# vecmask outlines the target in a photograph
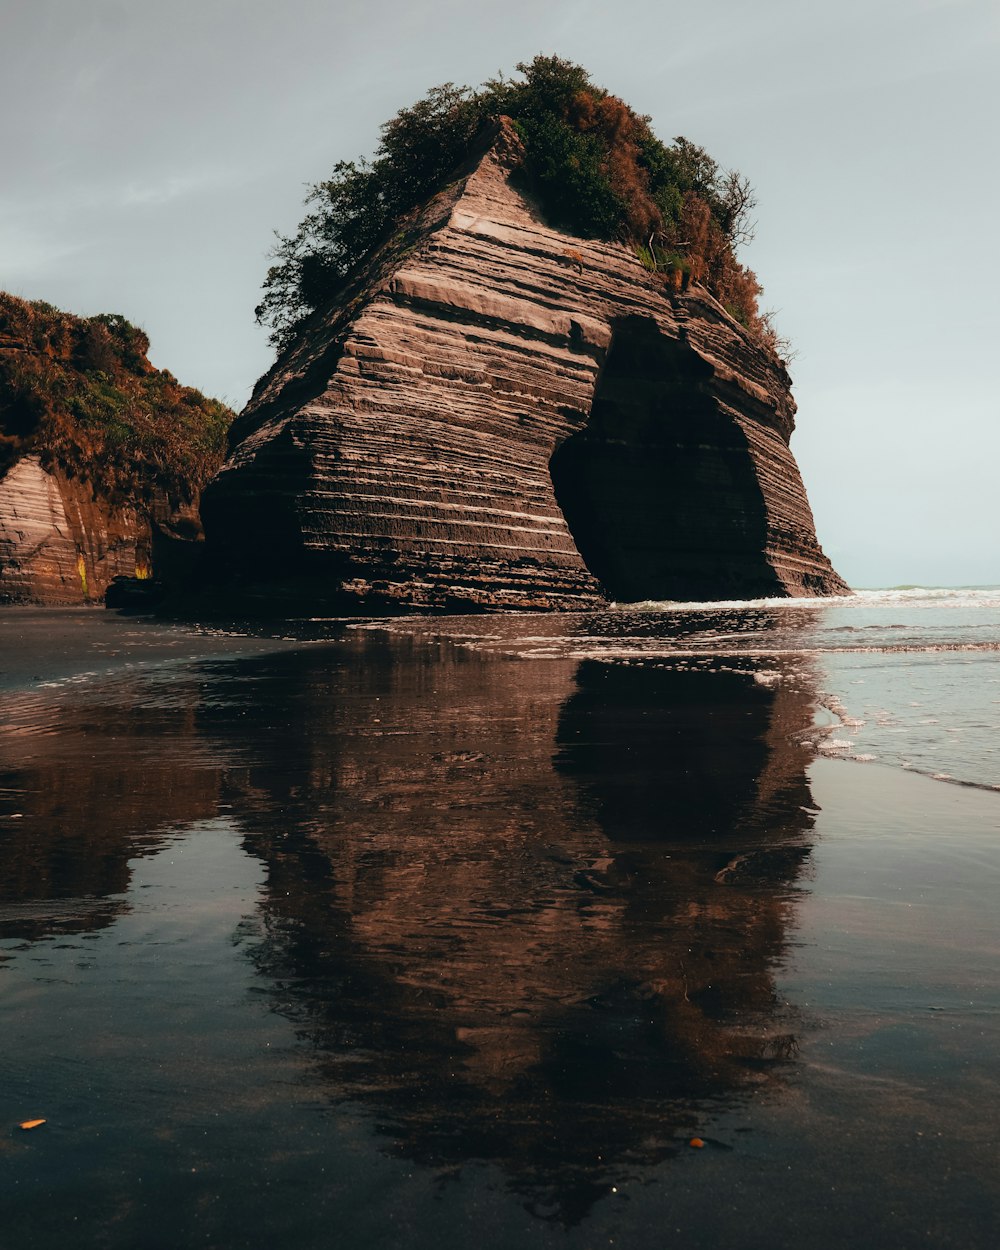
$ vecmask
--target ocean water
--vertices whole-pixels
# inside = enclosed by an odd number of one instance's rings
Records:
[[[285,622],[278,630],[170,624],[89,611],[6,610],[0,622],[0,1245],[164,1246],[537,1247],[784,1246],[993,1247],[1000,1200],[1000,765],[1000,590],[862,592],[849,600],[624,606],[587,614]]]

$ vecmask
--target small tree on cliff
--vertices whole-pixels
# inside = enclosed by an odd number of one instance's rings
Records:
[[[773,348],[773,332],[758,308],[759,282],[735,257],[735,246],[752,238],[753,191],[746,179],[734,171],[723,171],[701,147],[680,136],[667,146],[652,133],[649,117],[638,115],[621,100],[593,83],[584,68],[552,55],[517,65],[520,78],[497,78],[474,90],[449,83],[431,89],[425,97],[387,122],[373,160],[338,162],[329,179],[313,187],[307,198],[308,212],[295,235],[279,236],[256,316],[272,328],[272,342],[279,348],[289,342],[302,319],[332,295],[347,276],[386,236],[395,221],[440,189],[469,154],[485,124],[504,115],[512,118],[525,144],[524,172],[552,225],[581,236],[621,241],[634,248],[647,268],[703,283],[735,317]]]

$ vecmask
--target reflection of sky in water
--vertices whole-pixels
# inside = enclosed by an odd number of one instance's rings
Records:
[[[661,1245],[664,1228],[694,1244],[738,1245],[749,1221],[766,1221],[772,1245],[843,1245],[848,1234],[889,1244],[954,1244],[939,1212],[957,1210],[966,1248],[992,1223],[997,1175],[981,1108],[995,1100],[998,1059],[997,797],[883,769],[814,760],[816,746],[845,731],[816,725],[820,690],[841,690],[838,715],[895,701],[927,654],[745,655],[668,659],[664,623],[634,616],[618,639],[611,615],[408,622],[338,633],[315,646],[211,655],[16,695],[0,736],[0,1102],[9,1124],[36,1113],[50,1120],[37,1134],[0,1136],[0,1153],[13,1178],[3,1227],[27,1245],[65,1245],[66,1212],[76,1215],[77,1237],[110,1245],[259,1244],[262,1237],[326,1245],[332,1227],[348,1245],[464,1246],[488,1228],[492,1245]],[[536,638],[576,637],[555,655],[513,658],[528,628]],[[636,638],[661,650],[639,664],[621,662]],[[948,654],[943,665],[987,664],[990,657]]]
[[[826,753],[847,755],[913,769],[929,775],[1000,789],[1000,758],[996,749],[1000,730],[1000,657],[993,653],[908,654],[899,655],[828,655],[823,657],[823,685],[828,694],[827,702],[840,721],[820,748]]]

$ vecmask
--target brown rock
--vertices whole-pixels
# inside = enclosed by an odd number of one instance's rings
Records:
[[[113,577],[149,571],[149,528],[130,507],[116,507],[95,497],[87,482],[70,478],[59,469],[45,470],[37,456],[24,456],[0,480],[0,603],[41,603],[58,604],[100,602]]]
[[[364,607],[561,609],[591,606],[608,596],[622,601],[842,593],[847,589],[819,547],[803,485],[788,445],[796,411],[785,370],[703,290],[671,292],[622,245],[574,238],[548,228],[518,184],[519,140],[504,123],[494,143],[465,175],[410,218],[330,305],[317,311],[269,373],[232,429],[229,459],[203,496],[202,513],[217,570],[281,598],[299,595],[306,603]]]

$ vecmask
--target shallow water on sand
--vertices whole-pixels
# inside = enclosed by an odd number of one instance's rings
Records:
[[[16,1245],[262,1246],[293,1238],[305,1246],[660,1246],[678,1238],[697,1246],[993,1246],[1000,1182],[995,1111],[1000,1084],[1000,805],[995,750],[999,600],[989,595],[902,597],[843,604],[650,607],[579,616],[295,623],[278,638],[121,619],[101,613],[7,611],[0,620],[0,1226]]]

